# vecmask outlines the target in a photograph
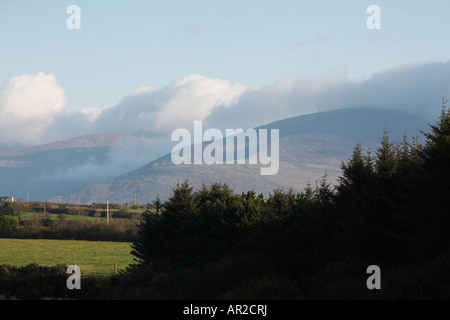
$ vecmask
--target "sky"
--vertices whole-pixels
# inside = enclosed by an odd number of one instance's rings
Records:
[[[450,0],[419,1],[415,0],[376,1],[332,0],[303,1],[295,0],[218,0],[162,1],[120,0],[108,1],[0,0],[0,150],[35,145],[87,134],[114,131],[153,136],[168,135],[171,130],[188,125],[195,120],[204,120],[215,126],[227,124],[255,126],[287,117],[341,107],[356,106],[363,104],[396,108],[403,107],[428,116],[435,115],[439,107],[430,111],[429,106],[438,106],[443,96],[450,93],[450,44],[448,40]],[[81,29],[67,29],[67,9],[71,4],[80,7]],[[371,4],[380,7],[381,29],[370,30],[366,23],[370,15],[366,11]]]

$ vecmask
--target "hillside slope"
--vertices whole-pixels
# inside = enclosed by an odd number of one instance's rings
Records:
[[[148,139],[137,138],[123,133],[113,132],[85,136],[14,151],[0,153],[0,196],[11,196],[26,199],[28,192],[30,200],[37,201],[46,200],[59,194],[68,193],[85,185],[103,180],[129,171],[146,162],[144,158],[145,154],[144,148],[157,143]]]
[[[128,173],[100,183],[88,185],[64,196],[53,197],[52,201],[75,203],[105,202],[108,197],[111,202],[126,203],[133,203],[135,196],[140,203],[150,202],[159,194],[164,200],[178,182],[187,179],[197,188],[203,183],[223,182],[228,184],[237,192],[253,190],[267,194],[275,188],[292,188],[296,190],[302,190],[309,180],[314,184],[327,172],[329,182],[333,184],[339,176],[341,163],[349,158],[356,144],[360,142],[364,147],[373,149],[377,147],[383,132],[387,126],[393,141],[400,141],[405,132],[411,137],[419,134],[418,129],[426,129],[427,123],[425,119],[408,113],[363,108],[330,111],[295,117],[275,122],[262,126],[256,129],[280,129],[280,168],[278,174],[271,176],[260,176],[259,165],[174,165],[169,154]]]

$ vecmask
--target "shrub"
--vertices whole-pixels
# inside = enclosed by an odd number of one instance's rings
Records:
[[[18,231],[19,227],[19,222],[18,218],[12,216],[6,215],[1,215],[0,218],[0,235],[5,236],[10,236],[14,234]]]
[[[46,267],[39,266],[35,264],[31,264],[23,267],[0,266],[0,282],[2,289],[7,292],[1,292],[8,295],[16,295],[20,299],[26,299],[31,300],[49,296],[58,297],[63,297],[66,290],[66,279],[67,281],[66,269],[64,266]]]
[[[0,283],[1,293],[9,296],[16,295],[18,299],[29,300],[36,300],[46,297],[63,298],[86,299],[107,299],[111,298],[111,292],[114,287],[113,282],[113,277],[97,276],[83,276],[82,285],[82,290],[68,290],[66,284],[69,275],[66,272],[68,266],[59,265],[51,267],[46,267],[35,264],[31,264],[23,267],[16,267],[8,265],[0,265]]]

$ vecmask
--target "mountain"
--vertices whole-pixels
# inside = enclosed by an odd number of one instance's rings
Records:
[[[253,190],[267,194],[276,188],[292,188],[298,191],[303,190],[309,180],[314,185],[326,172],[330,183],[335,184],[339,176],[341,163],[348,160],[355,146],[359,142],[363,147],[375,150],[385,129],[389,130],[392,141],[400,141],[405,133],[410,137],[419,135],[419,129],[427,130],[427,120],[418,116],[403,112],[364,108],[329,111],[305,115],[274,122],[255,129],[279,129],[280,137],[280,162],[278,174],[271,176],[262,176],[258,165],[205,165],[173,165],[170,153],[133,171],[99,183],[90,184],[64,196],[55,197],[50,200],[59,202],[87,204],[95,202],[104,202],[108,197],[111,202],[124,203],[133,203],[135,197],[141,203],[146,203],[155,199],[158,194],[164,200],[178,182],[187,179],[197,188],[203,183],[223,182],[228,184],[237,192]]]
[[[139,150],[144,146],[156,145],[157,142],[117,132],[95,134],[14,151],[0,153],[0,195],[6,195],[26,199],[28,192],[30,200],[35,201],[46,200],[57,195],[71,192],[87,184],[102,181],[109,177],[127,172],[145,163],[142,156],[133,158],[136,154],[130,151]],[[129,157],[124,157],[124,153]]]

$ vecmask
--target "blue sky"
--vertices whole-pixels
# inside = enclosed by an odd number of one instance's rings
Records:
[[[374,73],[412,63],[445,62],[450,59],[450,44],[448,40],[450,1],[445,0],[421,1],[406,0],[386,1],[358,1],[240,0],[142,1],[138,0],[92,1],[58,1],[0,0],[0,30],[2,42],[0,53],[0,85],[15,76],[41,72],[54,75],[58,84],[64,89],[66,106],[71,109],[94,108],[117,104],[128,94],[143,85],[161,89],[177,79],[196,74],[251,86],[263,87],[291,74],[301,78],[323,78],[338,74],[356,81],[369,78]],[[377,4],[381,9],[381,30],[370,30],[366,28],[367,6]],[[81,30],[66,29],[67,7],[76,3],[81,9]]]

